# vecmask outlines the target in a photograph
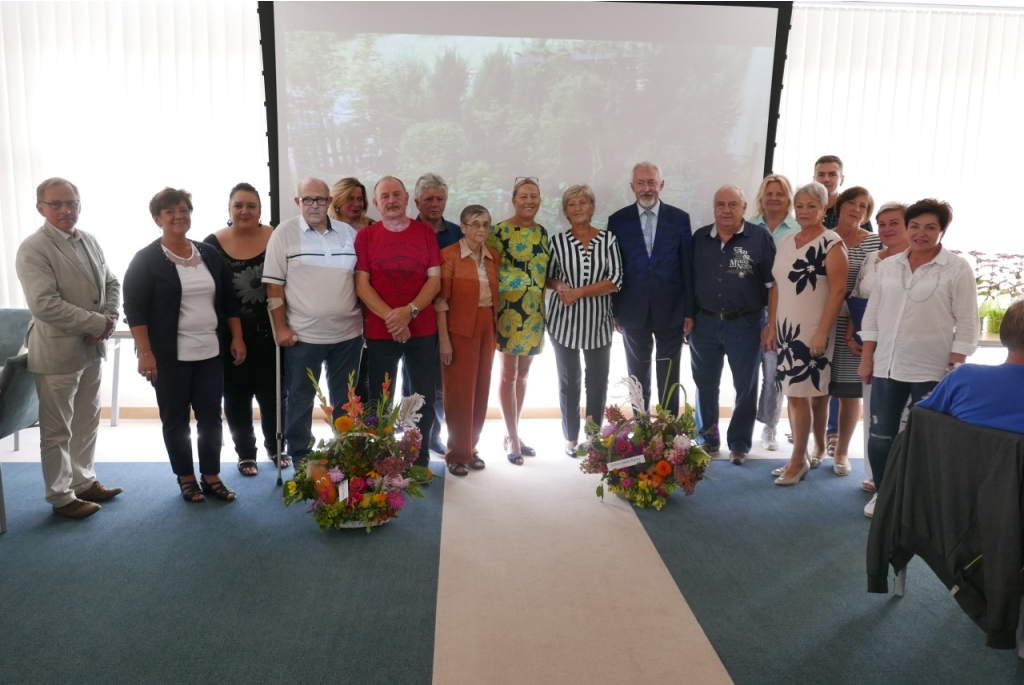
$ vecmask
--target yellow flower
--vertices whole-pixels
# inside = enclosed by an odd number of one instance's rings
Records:
[[[615,436],[616,435],[612,434],[603,440],[603,446],[606,448],[610,448],[615,440]]]
[[[297,484],[293,481],[288,481],[287,486],[289,494],[294,494],[297,490]]]
[[[384,503],[387,497],[382,493],[377,493],[373,495],[373,499],[374,503],[379,505]]]
[[[352,429],[354,425],[354,421],[348,416],[342,416],[335,420],[335,427],[341,432],[346,432]]]
[[[648,489],[648,485],[646,481],[644,480],[640,480],[639,484],[638,482],[638,487],[642,490],[646,490]]]

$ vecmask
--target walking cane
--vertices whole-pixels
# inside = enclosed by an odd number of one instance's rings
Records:
[[[272,310],[281,305],[279,298],[268,298],[268,315],[275,346],[275,363],[276,367],[275,382],[276,422],[276,446],[277,486],[283,486],[282,473],[283,443],[282,420],[281,381],[281,348],[277,340]]]

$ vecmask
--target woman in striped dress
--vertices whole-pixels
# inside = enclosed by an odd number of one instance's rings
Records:
[[[853,433],[861,416],[862,382],[857,372],[860,361],[860,345],[854,340],[849,311],[844,305],[836,324],[835,347],[829,394],[840,402],[838,443],[834,454],[833,472],[840,476],[850,475],[848,452]],[[875,204],[869,192],[863,187],[855,186],[843,192],[836,201],[838,224],[835,230],[847,248],[849,267],[847,279],[847,296],[853,291],[860,269],[868,254],[878,251],[883,247],[878,236],[860,227],[871,215]],[[812,460],[811,467],[820,466],[820,460]]]
[[[586,369],[586,416],[601,425],[606,400],[613,328],[611,293],[618,291],[622,281],[622,262],[616,239],[610,232],[597,229],[591,223],[595,208],[595,196],[589,185],[573,185],[563,193],[562,208],[572,228],[552,238],[547,287],[555,291],[548,310],[547,327],[555,353],[559,384],[559,395],[566,455],[575,457],[580,427],[581,366],[580,357],[581,349]]]

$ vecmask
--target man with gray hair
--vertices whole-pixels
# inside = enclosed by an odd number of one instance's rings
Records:
[[[34,374],[39,401],[40,453],[47,500],[56,514],[79,520],[100,511],[99,502],[107,501],[122,492],[122,488],[107,488],[97,479],[94,467],[95,446],[100,420],[100,391],[102,362],[105,357],[105,341],[114,330],[120,303],[120,284],[105,262],[104,254],[95,238],[76,227],[81,207],[78,187],[63,178],[51,178],[38,185],[36,209],[45,218],[44,224],[20,245],[16,259],[16,268],[32,318],[26,337],[29,371]]]
[[[1000,326],[1000,341],[1008,350],[1006,362],[996,366],[950,362],[949,371],[927,398],[919,402],[916,406],[947,414],[967,423],[1017,433],[1024,433],[1024,300],[1017,299],[1008,307]]]
[[[414,201],[419,213],[416,220],[426,224],[432,229],[437,239],[439,249],[443,249],[458,242],[463,236],[460,225],[444,219],[443,215],[446,209],[448,188],[444,179],[436,173],[428,172],[419,178],[414,187]],[[447,447],[441,438],[441,430],[444,419],[444,408],[441,376],[438,372],[435,394],[435,417],[429,445],[430,450],[441,455],[446,453]],[[407,396],[412,393],[412,386],[408,371],[403,366],[403,395]]]
[[[766,309],[769,289],[774,286],[772,268],[776,253],[775,244],[768,230],[744,220],[746,202],[741,189],[727,184],[717,191],[714,197],[714,223],[694,232],[694,268],[697,311],[696,320],[690,339],[692,372],[697,389],[697,427],[706,451],[713,454],[719,450],[719,391],[724,358],[728,358],[736,395],[733,413],[726,436],[732,463],[742,466],[751,450],[757,405],[757,395],[762,346],[772,332],[766,327]]]
[[[312,178],[300,182],[294,199],[301,212],[300,216],[283,221],[272,234],[267,247],[263,275],[278,345],[282,346],[284,385],[287,391],[284,415],[284,432],[288,453],[295,466],[310,453],[313,440],[311,425],[315,392],[306,370],[310,368],[318,379],[326,363],[329,397],[335,408],[332,420],[340,416],[343,400],[347,395],[349,375],[358,371],[363,345],[363,321],[355,284],[355,230],[346,223],[328,218],[327,209],[332,200],[329,188],[323,180]]]

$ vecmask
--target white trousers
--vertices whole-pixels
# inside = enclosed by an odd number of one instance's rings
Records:
[[[62,507],[76,499],[76,493],[84,492],[95,482],[94,457],[97,434],[100,421],[100,392],[102,360],[97,359],[95,363],[78,372],[69,374],[34,374],[39,401],[40,449],[46,501],[55,507]]]

